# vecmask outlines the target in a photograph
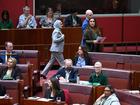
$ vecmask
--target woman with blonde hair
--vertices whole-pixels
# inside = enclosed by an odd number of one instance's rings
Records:
[[[9,58],[7,61],[7,65],[4,69],[0,70],[0,79],[3,80],[12,80],[21,79],[21,70],[16,66],[16,62],[17,62],[15,58]]]

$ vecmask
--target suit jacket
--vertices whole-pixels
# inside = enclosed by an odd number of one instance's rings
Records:
[[[64,48],[64,38],[63,34],[62,34],[60,29],[56,28],[56,30],[55,28],[52,34],[52,44],[50,50],[52,52],[63,52]]]
[[[68,80],[69,78],[69,82],[77,83],[75,82],[77,82],[77,78],[78,70],[74,68],[71,68],[71,70]],[[59,78],[60,77],[64,77],[65,79],[66,75],[66,68],[62,67],[58,70],[58,72],[52,77],[56,77]]]
[[[65,21],[64,25],[65,23],[65,27],[73,27],[73,22],[72,15],[68,15],[70,16],[66,17]],[[81,17],[80,19],[77,15],[75,18],[75,19],[77,23],[78,26],[80,27],[82,24]]]
[[[0,62],[4,64],[5,63],[6,63],[5,59],[6,53],[6,51],[1,51],[0,54]],[[11,57],[15,58],[17,60],[17,64],[19,62],[19,58],[18,54],[14,51],[11,52]]]
[[[16,65],[12,71],[11,76],[13,79],[13,80],[20,79],[22,78],[21,73],[21,71]],[[2,80],[6,73],[8,69],[8,67],[3,68],[5,69],[0,70],[0,79]]]

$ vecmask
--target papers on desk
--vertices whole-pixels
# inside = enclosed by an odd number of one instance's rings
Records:
[[[132,94],[139,94],[140,92],[139,90],[129,90],[128,92]]]
[[[96,40],[98,43],[103,43],[106,38],[107,37],[102,37],[98,36]]]
[[[4,96],[0,96],[0,99],[4,99],[6,97]]]
[[[91,83],[88,81],[80,81],[80,84],[83,85],[89,85],[96,86],[100,86],[102,84],[98,83]]]
[[[49,99],[43,98],[39,98],[38,101],[43,101],[48,102],[53,100],[54,99]]]
[[[28,97],[29,100],[36,100],[40,98],[41,97]]]
[[[40,101],[48,102],[53,100],[54,99],[50,99],[38,97],[28,97],[29,100],[33,100]]]
[[[93,84],[87,81],[81,81],[80,79],[80,84],[83,85],[91,85]]]

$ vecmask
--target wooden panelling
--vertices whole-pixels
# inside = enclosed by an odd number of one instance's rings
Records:
[[[47,61],[50,57],[50,51],[49,51],[51,43],[51,36],[53,29],[31,29],[33,30],[27,29],[23,29],[21,30],[15,29],[11,30],[0,30],[0,34],[2,38],[0,38],[0,45],[3,45],[4,45],[5,41],[12,41],[14,44],[14,49],[25,50],[38,50],[40,53],[40,61],[42,62]],[[75,54],[80,43],[82,35],[81,28],[75,27],[77,28],[63,28],[62,31],[65,35],[65,41],[64,52],[64,56],[67,58],[72,58]],[[0,50],[1,49],[3,49],[3,46],[1,46]]]

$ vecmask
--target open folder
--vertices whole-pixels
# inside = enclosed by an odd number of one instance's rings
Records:
[[[106,38],[107,37],[104,37],[98,36],[96,40],[98,43],[103,43]]]

